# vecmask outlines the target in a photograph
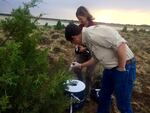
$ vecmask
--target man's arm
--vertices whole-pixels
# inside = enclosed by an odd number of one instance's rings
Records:
[[[126,43],[122,43],[122,45],[121,43],[117,49],[118,59],[118,70],[123,71],[125,71],[126,59]]]
[[[91,59],[81,64],[77,62],[72,62],[71,64],[71,68],[80,68],[81,70],[81,68],[89,66],[97,63],[99,61],[96,60],[92,57]]]
[[[97,63],[98,61],[92,57],[91,59],[81,64],[81,68],[89,66]]]

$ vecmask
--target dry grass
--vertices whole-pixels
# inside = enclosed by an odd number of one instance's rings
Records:
[[[133,98],[132,102],[133,108],[135,113],[150,113],[150,69],[150,33],[141,33],[139,32],[135,34],[131,32],[126,32],[128,33],[121,33],[125,38],[128,42],[129,45],[135,54],[137,61],[137,79],[135,85],[135,87],[133,93]],[[67,43],[64,37],[64,32],[63,30],[59,31],[56,31],[52,29],[42,29],[43,34],[42,37],[41,42],[39,46],[39,48],[43,49],[47,48],[49,52],[49,57],[51,61],[52,59],[54,64],[56,60],[57,62],[59,58],[62,57],[66,60],[66,65],[68,65],[68,68],[71,62],[74,58],[74,50],[72,45],[68,42]],[[96,113],[96,102],[95,104],[92,100],[90,103],[86,103],[84,108],[82,108],[84,109],[78,112],[80,113]],[[4,36],[1,30],[0,35],[0,40],[2,40]],[[116,107],[112,113],[117,113]]]

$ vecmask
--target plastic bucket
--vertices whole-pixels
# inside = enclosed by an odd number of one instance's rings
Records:
[[[66,86],[67,86],[65,90],[68,96],[69,95],[71,99],[71,104],[73,111],[75,111],[81,109],[83,107],[85,99],[85,85],[82,81],[78,80],[67,80],[66,82]]]

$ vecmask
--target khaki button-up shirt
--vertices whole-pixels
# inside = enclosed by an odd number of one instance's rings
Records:
[[[118,48],[120,44],[128,42],[116,31],[116,30],[110,27],[102,25],[95,25],[97,26],[92,26],[87,28],[83,28],[82,33],[82,42],[85,43],[88,48],[91,52],[93,57],[99,61],[104,67],[105,68],[111,69],[112,68],[118,66],[118,61],[117,50],[117,46]],[[130,49],[126,43],[126,60],[128,60],[134,57],[134,55],[132,51]]]

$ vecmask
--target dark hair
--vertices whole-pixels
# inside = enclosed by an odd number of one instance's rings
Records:
[[[71,41],[72,41],[72,36],[73,36],[77,35],[81,33],[81,28],[78,26],[72,23],[70,23],[70,24],[66,26],[65,31],[65,36],[66,40]]]
[[[87,9],[88,8],[83,7],[85,6],[82,6],[78,7],[78,8],[76,12],[76,17],[81,16],[87,17],[88,22],[89,21],[94,20],[93,16],[91,15]]]

